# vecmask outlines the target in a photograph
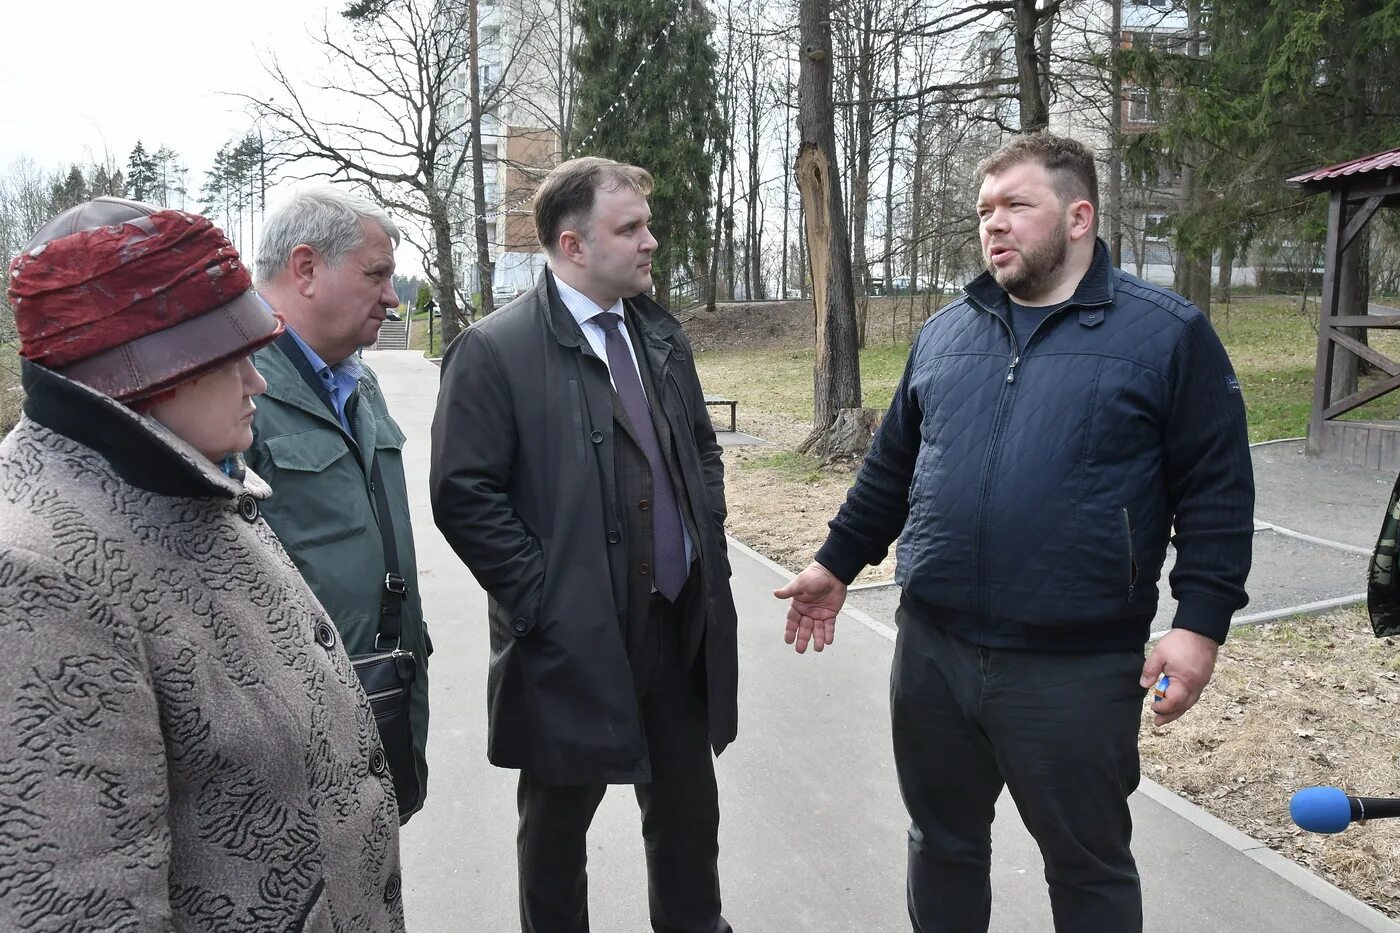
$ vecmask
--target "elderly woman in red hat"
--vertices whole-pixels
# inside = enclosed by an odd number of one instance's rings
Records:
[[[373,718],[334,628],[259,514],[270,489],[242,465],[257,397],[265,387],[248,356],[282,332],[224,234],[202,216],[101,197],[60,215],[42,228],[13,263],[9,295],[22,341],[25,417],[0,446],[0,874],[0,929],[285,931],[402,930],[396,800]]]

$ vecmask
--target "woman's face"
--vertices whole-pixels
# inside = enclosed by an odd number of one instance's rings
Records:
[[[267,389],[267,383],[254,367],[249,355],[178,386],[172,395],[151,407],[150,415],[213,462],[218,463],[231,454],[246,450],[253,442],[252,422],[256,407],[252,399]]]

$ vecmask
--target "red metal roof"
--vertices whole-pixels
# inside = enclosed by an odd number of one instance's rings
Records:
[[[1288,179],[1288,183],[1301,185],[1312,184],[1343,177],[1400,168],[1400,148],[1359,158],[1329,167],[1317,169]]]

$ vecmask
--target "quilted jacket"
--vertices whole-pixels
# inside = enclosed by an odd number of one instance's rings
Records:
[[[922,616],[955,621],[964,628],[1008,623],[1069,629],[1088,625],[1140,644],[1156,611],[1157,585],[1173,526],[1178,556],[1170,584],[1181,605],[1175,623],[1223,641],[1232,613],[1244,604],[1253,528],[1253,482],[1240,386],[1209,320],[1183,298],[1111,267],[1105,244],[1098,242],[1092,267],[1069,302],[1042,322],[1020,347],[1010,325],[1007,295],[987,273],[975,280],[962,297],[927,321],[914,342],[905,373],[872,448],[817,560],[848,581],[866,564],[878,562],[898,534],[897,579]]]

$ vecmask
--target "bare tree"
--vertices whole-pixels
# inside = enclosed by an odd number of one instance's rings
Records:
[[[490,109],[506,90],[499,82],[473,106],[465,80],[478,40],[469,20],[473,0],[365,0],[345,12],[350,22],[341,30],[324,23],[315,38],[326,59],[326,71],[318,78],[299,82],[274,55],[266,68],[279,89],[269,100],[238,94],[287,139],[284,152],[287,163],[306,163],[307,175],[343,178],[364,186],[377,201],[411,222],[404,233],[424,251],[428,276],[442,309],[444,342],[451,340],[468,320],[462,305],[460,275],[453,249],[458,240],[465,179],[480,151],[472,117]],[[503,73],[511,69],[522,44],[503,51]],[[484,214],[477,203],[474,217]]]

